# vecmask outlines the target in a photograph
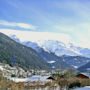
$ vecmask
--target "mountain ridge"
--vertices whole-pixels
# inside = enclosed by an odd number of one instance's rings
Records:
[[[74,55],[70,54],[72,55],[67,55],[63,54],[59,56],[55,54],[55,53],[52,49],[53,46],[55,51],[55,49],[58,50],[58,46],[60,50],[58,51],[63,51],[63,47],[66,48],[65,44],[59,41],[53,40],[48,40],[48,41],[53,44],[49,44],[48,46],[48,42],[47,41],[43,41],[44,42],[47,42],[43,44],[46,45],[47,46],[51,48],[47,48],[50,50],[48,51],[45,47],[39,46],[42,45],[42,44],[39,44],[42,43],[42,41],[40,42],[40,40],[38,43],[36,42],[27,41],[21,42],[17,37],[13,35],[15,37],[11,37],[12,39],[26,46],[30,47],[40,54],[43,59],[47,61],[46,62],[52,65],[52,67],[57,68],[58,68],[60,64],[61,64],[63,68],[72,68],[76,69],[82,66],[90,61],[90,58],[83,56],[79,54],[80,55],[76,54],[78,55]],[[70,48],[75,48],[73,49],[80,51],[78,50],[82,50],[82,48],[73,46],[73,45],[71,42],[70,45],[67,45],[69,49]],[[61,53],[63,52],[58,52]]]
[[[36,51],[29,47],[23,45],[19,43],[18,43],[2,33],[0,33],[0,62],[6,63],[9,64],[13,66],[14,64],[12,60],[12,56],[13,56],[17,59],[16,60],[17,65],[25,69],[35,69],[33,68],[38,69],[49,69],[51,66],[39,55]]]
[[[68,43],[66,44],[60,41],[56,40],[40,40],[36,42],[34,41],[35,42],[31,41],[25,41],[21,42],[21,43],[26,45],[26,43],[28,47],[29,45],[30,43],[28,42],[31,42],[35,44],[37,44],[37,46],[44,49],[44,51],[51,53],[49,52],[54,53],[56,54],[54,55],[61,56],[65,55],[70,56],[82,56],[90,58],[90,49],[86,48],[83,48],[79,46],[76,46],[72,43]],[[12,37],[11,38],[15,40],[16,36]],[[37,49],[37,48],[34,47],[34,49],[38,50]],[[33,45],[31,45],[29,46],[33,47]],[[18,41],[18,38],[17,39]]]
[[[89,62],[84,65],[78,68],[79,71],[82,71],[87,72],[85,71],[89,72],[90,72],[90,62]]]
[[[62,67],[65,68],[75,68],[76,69],[82,66],[88,62],[90,61],[90,58],[79,55],[81,54],[77,55],[73,55],[75,56],[71,55],[61,55],[63,56],[59,55],[61,56],[56,55],[53,51],[48,51],[47,48],[46,50],[44,46],[44,48],[39,45],[39,44],[35,42],[28,41],[20,42],[18,39],[19,43],[20,43],[24,45],[32,48],[38,52],[42,57],[43,58],[49,63],[53,66],[52,67],[58,68],[61,63],[62,65]],[[48,41],[53,43],[52,46],[54,43],[55,48],[57,46],[58,49],[58,46],[62,48],[64,46],[65,47],[64,43],[57,41],[55,42],[55,39],[54,42],[50,40]],[[52,50],[52,48],[51,43],[49,46],[46,42],[47,45],[45,45],[50,47],[50,50]],[[71,42],[69,47],[73,47],[73,43],[72,45]],[[17,41],[16,37],[14,38],[13,39]],[[56,43],[59,44],[55,46]],[[78,47],[77,50],[79,48],[80,49],[82,48]]]

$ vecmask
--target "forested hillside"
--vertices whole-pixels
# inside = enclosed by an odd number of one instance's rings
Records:
[[[12,58],[13,56],[16,60],[16,65],[21,67],[25,69],[32,69],[30,68],[37,69],[49,69],[50,67],[50,66],[38,53],[29,47],[27,47],[16,42],[11,39],[7,36],[1,33],[0,34],[0,62],[10,64],[11,66],[15,65],[15,61],[13,62]]]

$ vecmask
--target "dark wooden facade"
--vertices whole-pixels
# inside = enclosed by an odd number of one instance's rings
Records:
[[[83,74],[79,74],[75,77],[85,79],[89,79],[89,77]]]

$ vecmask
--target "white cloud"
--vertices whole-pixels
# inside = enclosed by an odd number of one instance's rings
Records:
[[[0,25],[9,26],[13,27],[17,27],[27,29],[32,29],[33,30],[37,28],[37,26],[29,25],[31,24],[22,23],[10,22],[2,20],[0,20]]]
[[[14,34],[22,41],[31,41],[35,42],[33,41],[38,42],[40,40],[57,40],[67,44],[68,46],[68,43],[72,43],[76,46],[80,46],[86,48],[90,48],[90,42],[89,41],[90,39],[84,35],[78,34],[76,38],[76,41],[72,42],[73,37],[72,39],[68,34],[61,33],[57,33],[45,32],[39,32],[25,31],[16,30],[8,29],[0,29],[0,32],[5,33],[3,34],[10,35]]]
[[[79,35],[78,37],[79,43],[80,41],[79,46],[83,47],[90,48],[90,41],[89,43],[90,39],[84,35]]]
[[[70,36],[66,34],[62,33],[58,33],[44,32],[39,32],[25,31],[21,31],[6,29],[0,29],[0,32],[5,33],[3,34],[9,35],[13,34],[17,35],[18,39],[19,37],[21,41],[32,41],[45,40],[58,40],[63,42],[66,43],[70,42],[71,40]]]

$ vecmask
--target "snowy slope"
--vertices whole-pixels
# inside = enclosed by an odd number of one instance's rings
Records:
[[[90,86],[87,86],[85,87],[73,89],[74,90],[90,90]]]
[[[42,39],[40,42],[40,40],[36,42],[28,41],[23,42],[21,43],[27,46],[31,47],[37,51],[39,51],[40,47],[41,48],[45,49],[43,50],[49,53],[53,53],[58,56],[66,55],[71,56],[82,56],[90,58],[90,49],[86,48],[84,48],[76,46],[72,43],[67,43],[67,44],[57,40],[46,40],[42,41]]]
[[[9,36],[14,40],[27,46],[31,47],[37,51],[41,50],[39,49],[42,48],[46,51],[50,53],[51,51],[51,53],[55,53],[55,55],[60,56],[64,55],[73,56],[80,56],[89,57],[90,59],[90,49],[86,48],[84,48],[74,45],[73,41],[71,44],[71,42],[65,43],[58,40],[39,40],[35,42],[31,41],[27,41],[21,42],[20,41],[17,37],[18,36],[13,35]]]
[[[51,52],[56,54],[54,55],[60,56],[64,55],[68,55],[73,56],[82,55],[77,49],[77,47],[76,49],[73,45],[73,48],[71,45],[73,44],[68,43],[67,46],[65,43],[55,40],[44,40],[46,41],[41,41],[37,42],[40,47],[41,47],[46,51]]]
[[[77,69],[79,67],[89,62],[90,60],[89,58],[85,58],[87,57],[86,54],[88,53],[87,50],[85,48],[78,47],[76,46],[72,43],[64,43],[60,41],[56,40],[39,40],[36,42],[28,41],[20,42],[20,40],[15,36],[13,34],[11,38],[16,41],[22,44],[32,48],[38,52],[46,61],[52,65],[54,65],[54,67],[56,67],[60,64],[62,64],[65,66],[63,67],[68,67],[69,64],[70,66]],[[84,52],[85,50],[87,51],[85,52]]]

